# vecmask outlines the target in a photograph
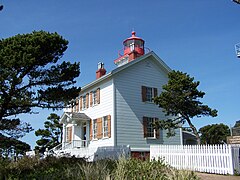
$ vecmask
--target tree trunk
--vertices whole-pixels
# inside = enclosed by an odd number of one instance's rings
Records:
[[[200,137],[196,128],[191,122],[192,121],[188,118],[186,118],[187,121],[190,127],[195,135],[197,140],[197,144],[200,145]]]

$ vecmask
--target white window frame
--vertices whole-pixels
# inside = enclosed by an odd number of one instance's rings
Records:
[[[108,116],[104,116],[102,119],[102,131],[104,139],[106,137],[108,137]]]
[[[145,137],[152,139],[150,138],[156,139],[156,130],[153,125],[153,123],[157,120],[155,118],[147,117],[147,128],[146,126],[147,130],[147,136]]]
[[[92,106],[96,106],[98,104],[97,101],[97,90],[93,91],[92,92]]]
[[[93,124],[92,133],[93,139],[97,139],[97,119],[93,119]]]
[[[149,102],[153,102],[154,94],[154,88],[150,87],[146,87],[146,101]]]

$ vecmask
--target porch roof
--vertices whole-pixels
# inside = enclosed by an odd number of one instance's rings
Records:
[[[73,122],[78,124],[78,123],[86,121],[90,121],[92,119],[85,114],[85,113],[69,112],[63,112],[65,113],[61,116],[60,123],[71,123]]]

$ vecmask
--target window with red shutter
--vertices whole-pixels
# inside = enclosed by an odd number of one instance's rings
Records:
[[[150,138],[159,139],[160,134],[158,133],[160,133],[159,129],[155,129],[154,124],[156,120],[157,122],[158,118],[147,117],[143,117],[143,124],[144,138]]]
[[[144,86],[142,86],[142,101],[145,102],[153,102],[153,98],[157,96],[158,94],[157,88],[148,87]]]
[[[103,137],[111,137],[111,117],[109,114],[108,116],[104,116],[102,119],[102,129]]]

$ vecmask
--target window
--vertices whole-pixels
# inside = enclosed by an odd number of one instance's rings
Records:
[[[89,97],[90,101],[90,107],[92,107],[98,104],[100,104],[100,88],[97,88],[99,89],[90,92],[90,99]]]
[[[90,137],[91,141],[93,139],[97,140],[95,139],[101,139],[107,137],[111,138],[111,115],[107,115],[107,116],[102,117],[95,119],[94,118],[91,122],[90,120]]]
[[[147,117],[143,117],[143,121],[144,137],[147,138],[154,138],[158,139],[159,137],[159,130],[154,128],[154,124],[156,120],[157,122],[158,118]]]
[[[153,102],[153,98],[157,96],[158,95],[157,88],[148,87],[142,86],[142,101],[145,102]]]
[[[132,43],[130,45],[130,50],[132,53],[135,49],[135,45],[136,44]]]
[[[93,122],[93,134],[92,132],[93,139],[96,139],[97,137],[97,119],[94,119]]]
[[[82,96],[80,96],[79,105],[79,107],[80,111],[84,110],[90,107],[94,106],[98,104],[100,104],[100,88],[96,89],[95,91],[91,91],[89,94],[89,92]]]
[[[154,121],[155,123],[154,118],[147,118],[147,137],[153,137],[154,139],[155,135],[154,123]]]
[[[93,102],[92,101],[93,106],[97,104],[97,91],[93,91],[92,94],[92,100]]]
[[[147,87],[146,88],[146,101],[151,102],[152,102],[154,97],[153,94],[154,96],[153,88]]]
[[[103,123],[103,127],[102,125],[103,129],[103,131],[102,129],[103,133],[103,137],[108,137],[108,116],[104,116],[102,121]]]

